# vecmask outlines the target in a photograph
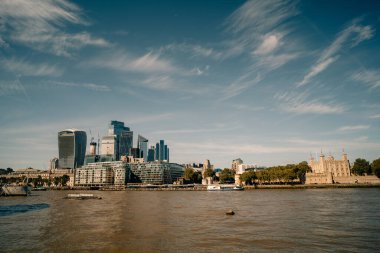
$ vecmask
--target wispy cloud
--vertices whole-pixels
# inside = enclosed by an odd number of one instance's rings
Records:
[[[353,80],[361,82],[367,85],[371,89],[375,89],[380,87],[380,70],[376,69],[377,70],[366,70],[355,73],[350,77],[353,79]]]
[[[343,105],[334,103],[333,101],[325,102],[320,99],[311,99],[309,94],[306,92],[301,93],[291,92],[287,92],[283,93],[278,93],[273,97],[280,102],[280,109],[284,111],[299,114],[338,114],[342,113],[347,110]]]
[[[67,1],[37,0],[32,2],[25,0],[13,0],[11,1],[0,1],[0,15],[3,19],[5,25],[2,33],[5,34],[3,38],[8,44],[12,41],[38,50],[51,53],[60,56],[70,56],[72,50],[79,49],[85,46],[101,46],[99,47],[109,46],[109,42],[101,38],[95,38],[87,32],[75,33],[74,34],[65,32],[63,28],[68,24],[83,25],[90,24],[83,18],[82,11],[78,6]]]
[[[1,81],[0,84],[0,97],[3,96],[11,95],[15,94],[22,93],[26,96],[27,96],[26,90],[25,89],[21,82],[18,80],[14,80],[16,81]]]
[[[227,30],[237,37],[232,44],[231,50],[236,53],[241,53],[247,50],[252,53],[252,56],[258,55],[260,56],[272,53],[284,43],[282,40],[289,32],[286,22],[292,17],[298,14],[298,11],[296,7],[296,1],[278,0],[258,1],[252,0],[245,3],[233,13],[230,16],[227,20]],[[226,53],[232,55],[234,54],[228,53]]]
[[[9,71],[14,73],[16,74],[20,74],[26,76],[59,76],[63,73],[62,69],[58,68],[53,65],[49,64],[43,64],[33,63],[33,64],[24,60],[20,60],[13,58],[9,59],[5,59],[1,60],[0,61],[3,67]]]
[[[368,118],[373,119],[380,119],[380,114],[374,114],[376,115],[372,115]]]
[[[314,76],[318,75],[329,67],[333,62],[337,60],[340,55],[339,52],[343,47],[352,48],[356,46],[363,41],[372,38],[374,34],[374,29],[370,26],[365,26],[358,24],[358,20],[354,20],[351,25],[346,28],[338,34],[334,41],[322,52],[319,58],[306,74],[301,82],[298,83],[298,86],[302,86],[308,84]]]
[[[254,52],[254,54],[260,55],[264,55],[272,52],[280,45],[280,41],[282,36],[279,34],[267,34],[269,35],[265,35],[262,42]]]
[[[135,57],[131,55],[124,51],[118,50],[91,60],[82,64],[84,66],[88,65],[101,68],[107,68],[119,71],[128,72],[152,73],[163,72],[167,73],[170,72],[176,72],[180,70],[175,66],[174,66],[170,60],[164,59],[158,54],[154,54],[153,52],[149,52],[139,57]]]
[[[110,87],[106,85],[102,85],[91,83],[77,83],[71,82],[53,81],[49,81],[48,84],[57,86],[68,87],[79,87],[95,91],[102,92],[106,92],[111,91],[111,89]]]
[[[198,57],[215,59],[219,59],[222,57],[223,53],[213,48],[198,44],[180,43],[171,43],[161,48],[159,51],[166,51],[178,53],[176,52],[182,52],[187,54],[192,58]]]
[[[370,126],[368,125],[351,125],[349,126],[344,126],[339,128],[338,131],[346,132],[349,131],[353,131],[364,130],[369,129]]]
[[[240,94],[246,90],[250,87],[259,83],[262,79],[261,75],[258,72],[255,77],[254,74],[256,73],[248,72],[247,73],[240,77],[236,80],[231,83],[222,91],[222,96],[221,94],[220,100],[225,100],[236,96]]]

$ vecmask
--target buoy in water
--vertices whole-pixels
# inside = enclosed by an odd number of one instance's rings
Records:
[[[235,214],[233,210],[230,209],[230,210],[226,212],[226,215],[234,215]]]

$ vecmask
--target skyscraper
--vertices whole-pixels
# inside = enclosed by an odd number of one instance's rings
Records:
[[[103,137],[102,141],[102,145],[103,147],[103,141],[108,143],[107,150],[106,149],[102,147],[102,151],[102,155],[110,155],[110,150],[114,150],[115,151],[111,154],[113,155],[115,160],[120,160],[120,157],[124,155],[130,155],[130,150],[132,149],[133,145],[133,132],[129,130],[131,129],[128,127],[124,126],[124,123],[119,121],[112,120],[109,125],[108,134],[107,136]],[[115,139],[114,143],[114,147],[109,146],[112,145],[108,139],[111,139],[113,138]]]
[[[151,162],[155,160],[155,146],[151,146],[148,151],[148,153],[147,162]]]
[[[159,153],[160,147],[159,149],[160,145],[159,143],[156,143],[155,151],[155,155],[154,159],[155,161],[159,161]]]
[[[158,161],[169,161],[169,149],[167,145],[165,145],[164,140],[160,140],[160,142],[158,143],[156,143],[155,154],[155,160]]]
[[[67,129],[58,133],[58,141],[59,159],[58,164],[60,169],[75,169],[82,166],[84,164],[84,160],[86,151],[86,145],[87,139],[86,132],[73,129]]]
[[[159,145],[159,161],[163,161],[165,156],[165,149],[164,140],[160,140]]]
[[[137,147],[140,151],[140,155],[139,157],[144,159],[145,163],[147,161],[148,157],[148,139],[140,135],[138,135],[137,146]]]

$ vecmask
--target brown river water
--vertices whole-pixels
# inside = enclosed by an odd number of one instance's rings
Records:
[[[70,192],[62,191],[33,192],[33,196],[23,197],[0,197],[0,252],[380,252],[380,188],[354,189],[308,189],[286,190],[257,190],[237,192],[148,191],[90,191],[103,199],[79,200],[62,199]],[[228,216],[224,213],[232,208],[236,215]]]

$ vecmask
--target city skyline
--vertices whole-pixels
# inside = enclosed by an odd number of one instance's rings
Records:
[[[380,3],[373,1],[283,1],[279,0],[259,1],[141,1],[137,2],[69,1],[19,1],[0,1],[0,140],[0,168],[47,168],[50,159],[58,156],[57,133],[63,129],[76,128],[87,132],[88,138],[107,135],[107,122],[114,119],[123,122],[135,133],[134,144],[139,134],[149,139],[149,147],[162,139],[170,145],[170,161],[180,163],[202,162],[208,158],[215,167],[230,167],[232,160],[240,157],[244,162],[267,166],[300,162],[308,159],[311,153],[323,151],[338,156],[344,147],[351,162],[359,157],[372,161],[380,155],[380,62],[377,56],[380,51],[379,33]]]

